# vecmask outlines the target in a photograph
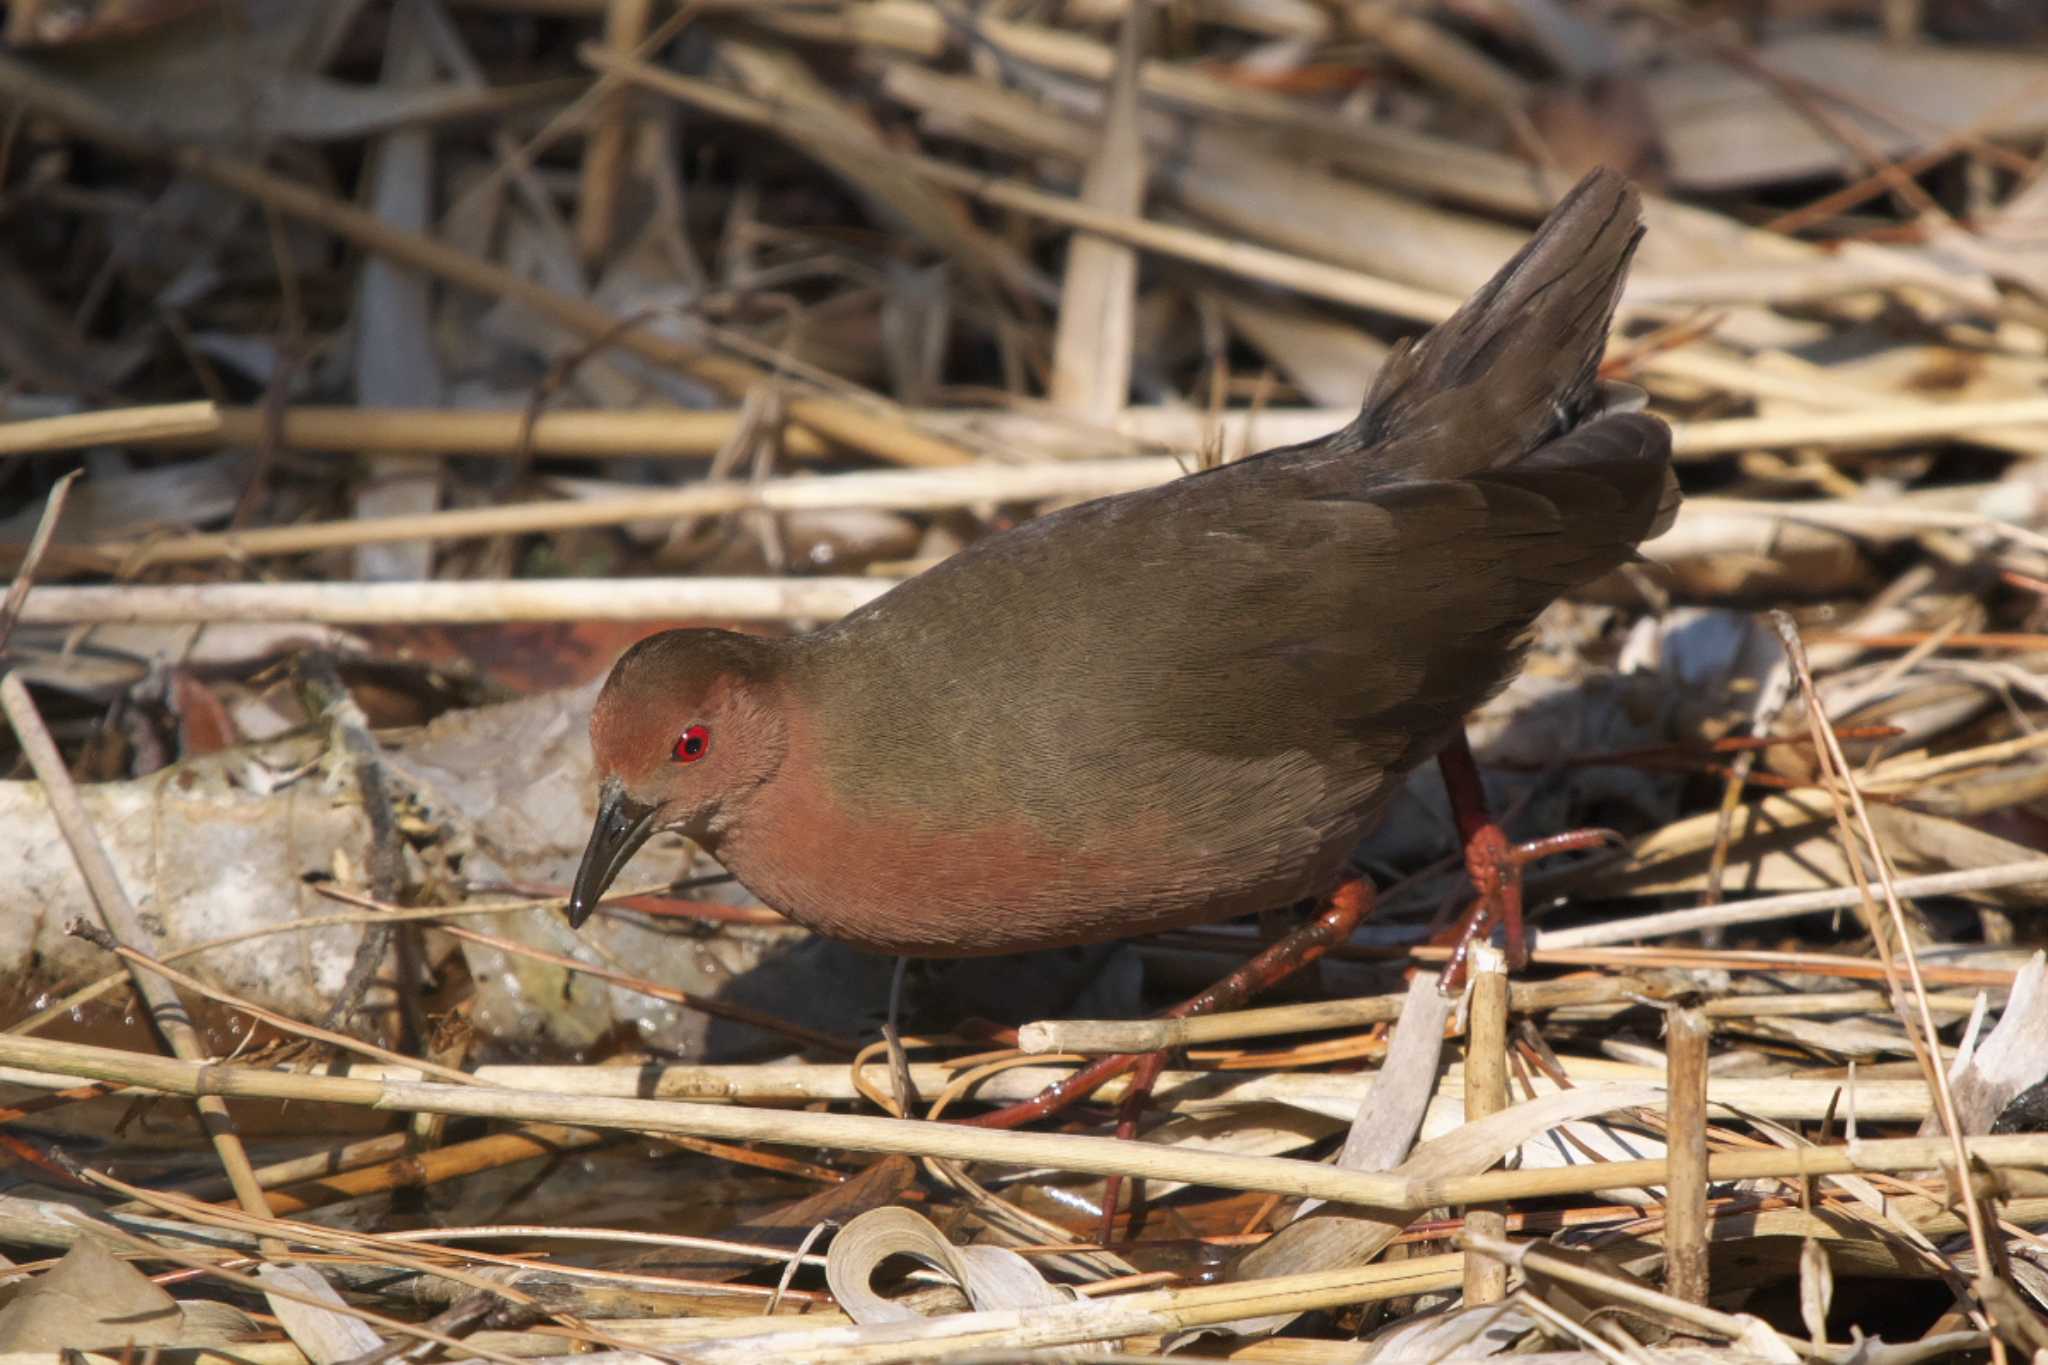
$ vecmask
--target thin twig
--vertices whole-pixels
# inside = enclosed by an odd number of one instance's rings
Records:
[[[7,644],[20,617],[38,568],[58,525],[72,484],[83,474],[83,470],[75,470],[59,478],[51,489],[21,564],[9,585],[4,600],[0,602],[0,655],[4,655]]]
[[[1789,614],[1775,609],[1770,616],[1800,681],[1816,743],[1853,814],[1882,889],[1891,932],[1874,931],[1872,937],[1891,982],[1901,1019],[1934,1098],[1941,1124],[1952,1148],[1956,1180],[1967,1182],[1972,1171],[1947,1074],[1937,1053],[1938,1037],[1921,971],[1888,856],[1871,824],[1863,796],[1818,695],[1796,624]],[[1979,1308],[1992,1331],[1994,1359],[2004,1355],[1984,1286],[1996,1276],[1981,1202],[1966,1189],[1960,1192],[1977,1264]],[[1909,1015],[1895,975],[1894,946],[1911,984],[1915,1015]],[[1861,867],[1853,849],[1846,849],[1851,869],[1860,878]]]

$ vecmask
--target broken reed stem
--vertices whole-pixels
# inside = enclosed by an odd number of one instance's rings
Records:
[[[1692,1005],[1669,1009],[1665,1018],[1668,1085],[1666,1139],[1670,1173],[1665,1189],[1665,1288],[1671,1295],[1691,1303],[1705,1305],[1709,1290],[1708,1165],[1707,1132],[1708,1060],[1711,1029],[1704,1011]]]
[[[20,456],[53,453],[103,445],[147,445],[233,439],[225,436],[224,410],[208,400],[182,403],[125,407],[44,418],[0,422],[0,456]]]
[[[1510,993],[1504,954],[1489,944],[1480,944],[1474,950],[1465,1060],[1465,1117],[1475,1122],[1509,1107],[1507,1054]],[[1467,1256],[1463,1279],[1465,1307],[1501,1302],[1507,1292],[1507,1265],[1496,1259],[1481,1255]],[[1505,1238],[1507,1230],[1506,1214],[1499,1208],[1468,1207],[1464,1225],[1469,1233],[1490,1238]]]
[[[1404,1210],[1589,1192],[1600,1188],[1662,1185],[1668,1178],[1667,1161],[1656,1159],[1427,1179],[1337,1169],[1301,1160],[1163,1148],[1099,1137],[973,1129],[950,1124],[793,1110],[762,1110],[707,1104],[304,1075],[182,1061],[84,1045],[0,1036],[0,1062],[54,1074],[111,1081],[172,1093],[326,1101],[403,1112],[429,1112],[525,1122],[571,1121],[584,1126],[994,1162],[1288,1194]],[[1919,1171],[1953,1156],[1948,1140],[1912,1138],[1854,1142],[1835,1146],[1712,1153],[1708,1169],[1711,1180],[1789,1178],[1860,1171]],[[1968,1154],[1983,1167],[2048,1168],[2048,1133],[1974,1137]]]
[[[105,931],[120,943],[148,941],[134,906],[95,831],[67,770],[18,672],[0,678],[0,703],[43,790],[59,829],[71,851]],[[240,1205],[252,1214],[267,1216],[268,1206],[223,1097],[194,1091],[202,1126],[208,1133]],[[182,1065],[201,1068],[210,1055],[175,991],[165,980],[130,964],[134,986],[157,1028]]]

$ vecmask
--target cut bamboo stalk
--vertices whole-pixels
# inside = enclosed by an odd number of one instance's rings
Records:
[[[1709,1290],[1707,1191],[1708,1187],[1707,1108],[1710,1026],[1702,1009],[1681,1006],[1667,1011],[1667,1148],[1671,1170],[1665,1193],[1665,1285],[1667,1292],[1690,1303],[1705,1305]]]

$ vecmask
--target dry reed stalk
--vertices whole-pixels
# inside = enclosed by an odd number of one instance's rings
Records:
[[[1509,1107],[1507,1052],[1510,993],[1505,958],[1492,944],[1479,944],[1473,953],[1466,1050],[1465,1117],[1474,1123]],[[1503,1262],[1483,1256],[1468,1256],[1463,1275],[1464,1302],[1467,1307],[1500,1302],[1507,1294],[1507,1267]],[[1505,1212],[1499,1208],[1473,1207],[1466,1211],[1465,1228],[1474,1235],[1503,1239],[1507,1231]]]
[[[1703,1010],[1693,1006],[1677,1006],[1666,1011],[1666,1042],[1668,1071],[1666,1140],[1671,1172],[1665,1188],[1664,1213],[1665,1285],[1669,1294],[1694,1304],[1705,1304],[1709,1294],[1708,1158],[1707,1143],[1708,1067],[1711,1030]]]
[[[670,491],[651,490],[607,498],[529,503],[135,541],[106,541],[92,548],[134,571],[154,565],[304,553],[407,540],[512,535],[750,512],[781,512],[862,506],[908,510],[1097,495],[1146,487],[1178,475],[1181,466],[1169,458],[1059,462],[1012,466],[978,465],[946,477],[911,471],[775,481],[752,484],[709,482]]]
[[[1230,82],[1188,64],[1151,61],[1140,69],[1140,83],[1148,99],[1230,124],[1257,124],[1282,133],[1303,153],[1326,159],[1377,182],[1514,214],[1540,215],[1569,187],[1570,177],[1550,174],[1512,156],[1396,126],[1387,120],[1335,120],[1327,109]],[[806,14],[794,9],[759,12],[755,22],[814,41],[864,45],[930,60],[941,56],[955,33],[946,15],[934,4],[901,2],[885,6],[855,5],[827,14]],[[977,15],[976,39],[1005,57],[1099,84],[1109,80],[1115,60],[1109,48],[1082,34]]]
[[[468,622],[498,624],[519,621],[567,620],[792,622],[836,618],[889,590],[890,581],[854,578],[774,579],[679,578],[610,580],[484,580],[381,584],[328,583],[62,587],[41,589],[27,600],[22,619],[31,624],[171,623],[225,621],[364,625],[409,622]]]
[[[145,974],[255,1019],[282,1033],[311,1040],[344,1052],[351,1052],[390,1065],[414,1068],[422,1075],[459,1085],[482,1084],[473,1075],[419,1058],[412,1058],[339,1032],[306,1023],[258,1005],[212,985],[116,941],[110,950],[141,980]],[[187,1060],[195,1060],[206,1055],[203,1051]]]
[[[1850,411],[1724,419],[1680,425],[1674,431],[1674,456],[1684,459],[1699,459],[1754,449],[1810,446],[1830,450],[1882,448],[1957,435],[1985,428],[2048,425],[2048,400],[2023,399],[1945,403],[1892,403]]]
[[[343,1173],[403,1157],[412,1143],[408,1133],[396,1132],[351,1142],[256,1168],[257,1183],[267,1191],[274,1191],[286,1185],[339,1176]],[[173,1187],[171,1192],[193,1199],[215,1199],[221,1183],[216,1177]],[[108,1213],[141,1212],[149,1206],[134,1201],[109,1208]],[[272,1193],[272,1213],[279,1212]]]
[[[501,1088],[576,1095],[653,1098],[772,1106],[864,1099],[844,1065],[794,1062],[739,1065],[648,1064],[638,1069],[535,1065],[486,1065],[474,1074]],[[1162,1074],[1156,1094],[1160,1107],[1193,1114],[1272,1103],[1350,1117],[1376,1081],[1372,1075],[1222,1073],[1172,1069]],[[1846,1102],[1845,1083],[1836,1079],[1713,1077],[1708,1091],[1712,1104],[1780,1122],[1819,1121]],[[1856,1082],[1856,1112],[1868,1122],[1918,1122],[1932,1112],[1924,1080],[1862,1077]],[[980,1081],[972,1090],[978,1101],[995,1105],[1025,1098],[1072,1073],[1070,1067],[1039,1064],[1003,1070]],[[1660,1069],[1601,1058],[1560,1057],[1561,1073],[1575,1085],[1658,1080]],[[937,1093],[962,1074],[958,1064],[910,1063],[910,1081],[920,1093]],[[359,1064],[348,1069],[353,1077],[397,1082],[420,1079],[416,1070]],[[1453,1063],[1442,1077],[1440,1094],[1456,1101],[1465,1084],[1463,1066]],[[75,1083],[69,1076],[45,1075],[24,1082],[54,1088]],[[1531,1082],[1536,1095],[1552,1094],[1559,1086],[1547,1077]],[[1109,1103],[1121,1096],[1123,1081],[1097,1092]],[[24,1079],[29,1073],[14,1071],[8,1079]],[[313,1067],[308,1074],[326,1074],[326,1067]]]
[[[1027,1054],[1059,1052],[1098,1055],[1164,1050],[1244,1038],[1386,1023],[1399,1019],[1405,993],[1245,1009],[1226,1013],[1180,1019],[1035,1021],[1019,1028],[1018,1045]],[[1508,1008],[1520,1012],[1620,1000],[1655,989],[1651,983],[1626,976],[1511,983]]]
[[[1889,529],[1914,531],[1944,529],[1985,532],[2037,551],[2048,551],[2048,536],[2007,520],[1972,511],[1925,505],[1903,500],[1897,504],[1858,501],[1851,503],[1828,501],[1774,503],[1733,498],[1700,498],[1688,503],[1699,507],[1698,515],[1749,516],[1825,527],[1860,536]]]
[[[264,1295],[274,1313],[282,1315],[291,1307],[365,1323],[399,1337],[434,1343],[463,1355],[517,1365],[517,1358],[471,1348],[455,1338],[420,1324],[410,1323],[362,1308],[282,1282],[273,1271],[311,1268],[303,1265],[280,1265],[278,1258],[289,1253],[281,1244],[250,1276],[220,1265],[214,1254],[184,1250],[130,1232],[117,1225],[101,1221],[92,1232],[148,1259],[164,1261],[200,1272],[202,1276]],[[433,1264],[422,1261],[411,1266],[421,1273],[476,1279],[447,1264]],[[155,1203],[163,1202],[150,1192],[96,1175],[96,1182]],[[475,1287],[519,1300],[528,1298],[515,1290],[477,1280]],[[296,1224],[297,1240],[319,1243],[321,1231]],[[325,1286],[324,1281],[303,1282]],[[303,1318],[292,1325],[302,1327]]]
[[[1536,954],[1534,960],[1549,965],[1636,971],[1657,968],[1770,973],[1794,972],[1850,980],[1883,980],[1883,967],[1871,959],[1818,951],[1665,947],[1645,948],[1623,947],[1575,949]],[[1998,968],[1926,966],[1922,971],[1928,981],[1943,985],[2005,989],[2013,983],[2015,970]],[[1421,962],[1445,962],[1451,949],[1420,944],[1407,950],[1407,955]]]
[[[66,451],[101,445],[161,444],[225,439],[223,410],[210,401],[191,402],[109,409],[63,416],[0,423],[0,456],[25,456]]]
[[[1112,420],[1127,402],[1134,354],[1138,258],[1134,248],[1091,235],[1075,239],[1066,255],[1047,396],[1055,405],[1096,421]],[[1120,26],[1116,70],[1110,85],[1100,141],[1089,156],[1080,199],[1091,207],[1132,217],[1142,213],[1146,183],[1145,151],[1140,128],[1139,77],[1153,16],[1141,6],[1126,12]]]
[[[1019,1029],[1019,1048],[1028,1054],[1062,1053],[1104,1055],[1178,1048],[1280,1034],[1356,1027],[1398,1019],[1401,994],[1254,1008],[1187,1019],[1033,1021]],[[1674,987],[1630,975],[1511,983],[1509,1009],[1517,1014],[1629,1004],[1670,994]],[[1702,1008],[1709,1017],[1779,1017],[1852,1013],[1886,1006],[1888,998],[1870,990],[1787,994],[1745,994],[1705,1001]],[[1937,995],[1931,1003],[1944,1012],[1967,1014],[1975,1003],[1974,995]]]
[[[1535,949],[1565,950],[1691,932],[1706,928],[1758,922],[1861,904],[1861,893],[1853,888],[1835,888],[1776,895],[1691,909],[1657,913],[1567,929],[1537,931],[1533,939]],[[1897,893],[1907,898],[1965,893],[1976,890],[2048,884],[2048,857],[2038,860],[1897,879]]]
[[[276,440],[285,449],[342,451],[404,450],[436,455],[616,458],[708,458],[716,454],[741,426],[741,409],[549,410],[528,423],[525,414],[508,410],[291,406],[279,413]],[[221,407],[216,431],[205,435],[226,444],[256,445],[265,437],[265,415],[257,408]],[[780,453],[798,459],[816,459],[834,449],[806,428],[789,428],[779,434]],[[164,444],[191,444],[200,438],[184,433],[160,438]]]
[[[576,207],[575,244],[579,258],[588,266],[602,261],[612,243],[628,141],[630,107],[622,92],[609,91],[601,95],[589,119]],[[604,12],[604,41],[615,50],[632,52],[645,36],[651,18],[652,0],[609,0]]]
[[[277,443],[284,448],[342,452],[410,451],[433,455],[582,458],[710,458],[728,444],[741,425],[743,409],[650,408],[610,410],[551,410],[537,415],[528,429],[525,415],[516,411],[303,405],[284,408],[278,416]],[[908,408],[912,421],[939,432],[984,433],[993,444],[1050,459],[1067,451],[1093,452],[1139,444],[1193,450],[1219,435],[1235,446],[1291,444],[1335,431],[1355,415],[1351,408],[1269,407],[1253,412],[1235,408],[1212,416],[1180,407],[1127,405],[1103,424],[1062,417],[1020,400],[1011,407]],[[223,405],[216,430],[153,437],[129,436],[125,445],[262,444],[268,430],[262,410]],[[818,459],[839,449],[802,427],[788,427],[777,434],[781,454],[800,460]],[[38,453],[57,453],[99,442],[50,438]]]

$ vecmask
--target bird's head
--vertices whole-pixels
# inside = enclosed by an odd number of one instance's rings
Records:
[[[618,659],[591,713],[590,732],[598,791],[598,815],[574,882],[569,911],[571,926],[580,926],[633,854],[654,834],[671,830],[712,847],[754,792],[774,775],[787,748],[782,642],[722,630],[667,631],[636,644]]]

